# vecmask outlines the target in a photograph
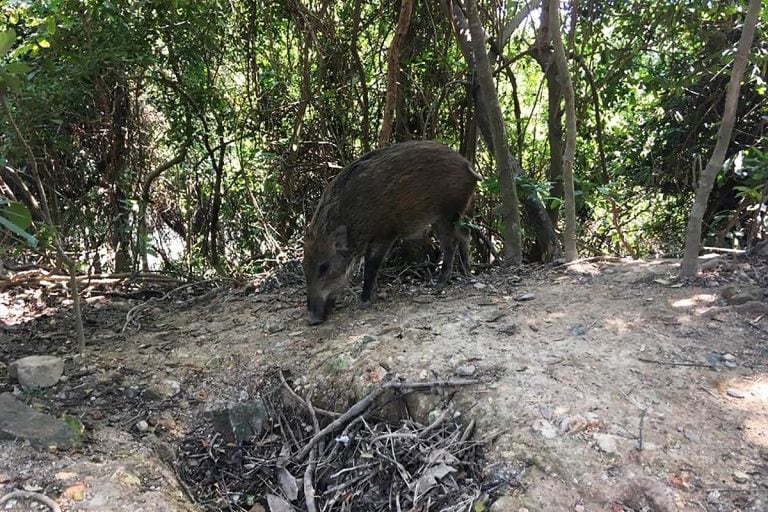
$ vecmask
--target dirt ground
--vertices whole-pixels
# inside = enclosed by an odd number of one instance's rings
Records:
[[[142,301],[128,298],[94,299],[86,310],[87,354],[75,356],[70,322],[62,313],[25,319],[23,303],[9,289],[1,295],[8,319],[0,337],[2,363],[29,354],[59,354],[66,358],[65,380],[49,391],[24,396],[25,401],[57,416],[64,412],[79,417],[86,428],[86,445],[70,452],[37,452],[21,443],[0,442],[0,494],[23,488],[56,497],[64,510],[198,510],[183,493],[170,467],[174,447],[207,411],[257,395],[264,369],[279,366],[289,374],[301,395],[316,387],[315,400],[324,407],[345,410],[372,386],[395,375],[411,380],[466,377],[483,379],[483,384],[457,390],[450,398],[463,417],[476,419],[480,435],[499,434],[487,453],[489,465],[503,460],[524,462],[523,487],[500,499],[491,511],[768,511],[768,318],[764,301],[729,307],[722,298],[724,287],[762,282],[753,265],[724,257],[707,265],[705,276],[686,286],[674,284],[678,261],[595,261],[566,266],[508,271],[496,270],[454,283],[438,295],[422,282],[380,284],[380,300],[367,309],[359,308],[351,290],[325,324],[310,328],[305,319],[303,287],[287,285],[261,293],[225,292],[194,305],[171,301],[152,303],[135,315],[136,322],[120,333],[128,313]],[[408,414],[424,418],[448,398],[442,392],[408,400]],[[178,382],[178,392],[150,406],[141,398],[144,389]],[[0,391],[10,391],[13,385],[4,379]],[[142,419],[151,426],[147,431],[136,427]]]

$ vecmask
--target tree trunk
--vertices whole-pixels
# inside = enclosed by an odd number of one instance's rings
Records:
[[[522,251],[519,202],[512,168],[507,158],[509,152],[503,115],[499,104],[485,43],[485,34],[480,22],[476,0],[468,0],[467,5],[467,13],[477,74],[478,94],[479,102],[485,105],[489,123],[493,154],[496,161],[502,205],[502,213],[505,263],[511,265],[520,265],[522,261]]]
[[[163,172],[180,163],[185,159],[189,147],[191,143],[191,139],[187,139],[180,149],[178,154],[172,159],[158,166],[144,178],[141,187],[138,222],[139,250],[143,272],[148,272],[149,270],[147,249],[149,237],[147,222],[147,209],[151,199],[150,194],[151,187],[154,182]]]
[[[549,26],[554,52],[554,60],[558,70],[558,74],[562,81],[562,86],[566,107],[566,141],[565,150],[562,161],[563,166],[562,170],[565,216],[565,228],[564,239],[565,257],[567,262],[577,259],[575,201],[573,167],[575,153],[576,135],[576,122],[575,95],[566,57],[560,29],[559,0],[550,0],[549,19]]]
[[[537,245],[536,249],[539,261],[550,261],[559,254],[559,247],[556,232],[543,204],[534,190],[519,198],[526,214],[527,221],[534,233]],[[477,76],[477,68],[470,41],[467,36],[469,29],[466,19],[460,7],[453,0],[448,6],[450,16],[457,42],[469,69],[469,76]],[[495,154],[495,147],[491,135],[491,129],[486,106],[475,88],[474,94],[475,120],[484,141],[490,152]],[[522,175],[522,170],[519,164],[507,147],[505,160],[515,176]]]
[[[383,112],[381,129],[379,135],[379,145],[384,146],[388,144],[392,131],[393,118],[397,99],[398,79],[400,67],[399,64],[399,58],[402,45],[408,31],[413,4],[413,0],[401,0],[401,5],[399,17],[394,35],[388,53],[388,64],[386,83],[386,90],[385,103]]]
[[[757,20],[761,4],[760,0],[750,0],[741,35],[735,56],[730,79],[727,89],[724,110],[721,124],[719,128],[716,144],[710,159],[700,177],[688,223],[684,254],[681,264],[679,277],[691,277],[696,273],[698,265],[698,257],[701,240],[703,218],[706,211],[708,200],[716,177],[722,167],[734,127],[740,87],[753,39]]]
[[[563,86],[557,64],[554,59],[554,53],[551,43],[552,39],[550,18],[551,6],[550,1],[545,1],[541,8],[540,25],[536,33],[535,43],[531,50],[531,54],[540,66],[545,77],[547,87],[548,99],[547,133],[550,156],[548,179],[551,184],[550,196],[556,198],[563,199],[563,141],[561,101],[563,97]],[[559,219],[560,205],[546,207],[553,225],[557,225]]]

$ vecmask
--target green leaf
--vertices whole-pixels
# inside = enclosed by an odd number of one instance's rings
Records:
[[[32,70],[32,67],[25,63],[21,62],[12,62],[6,65],[6,71],[9,73],[27,73]]]
[[[0,56],[4,56],[9,51],[13,44],[16,38],[16,33],[14,29],[10,29],[5,31],[0,32]]]
[[[47,39],[43,38],[41,38],[37,43],[40,47],[45,48],[50,48],[50,43]]]
[[[51,35],[55,34],[56,30],[56,21],[54,16],[50,16],[46,18],[46,29],[48,34]]]
[[[25,205],[17,202],[10,202],[2,209],[3,216],[20,228],[20,229],[25,230],[31,225],[32,220],[31,213]]]
[[[0,226],[4,227],[13,234],[23,239],[27,244],[31,248],[37,248],[38,242],[36,238],[23,230],[22,230],[15,224],[10,221],[4,217],[0,216]]]
[[[70,415],[66,413],[62,415],[62,419],[69,427],[72,432],[75,433],[78,438],[82,436],[85,431],[85,427],[78,417]]]

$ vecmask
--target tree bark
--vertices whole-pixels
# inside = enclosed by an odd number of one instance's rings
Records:
[[[722,167],[735,123],[736,112],[742,77],[745,69],[753,39],[757,20],[760,10],[761,0],[750,0],[742,31],[741,37],[739,41],[727,90],[723,115],[716,142],[712,155],[700,177],[688,222],[684,254],[681,264],[679,277],[691,277],[696,273],[698,266],[698,257],[701,240],[703,218],[706,211],[708,201],[716,177]]]
[[[413,4],[413,0],[401,0],[401,5],[399,17],[394,35],[388,53],[388,64],[386,83],[386,90],[385,103],[383,112],[381,129],[379,135],[379,145],[384,146],[388,144],[392,131],[393,120],[397,97],[400,53],[403,42],[408,31]]]
[[[536,192],[532,192],[519,198],[525,211],[528,224],[534,232],[537,245],[537,250],[540,261],[552,261],[559,253],[557,234],[544,206]],[[475,76],[477,72],[477,67],[471,44],[467,36],[469,29],[467,21],[460,7],[455,1],[451,0],[448,4],[448,14],[451,19],[458,45],[468,66],[470,76]],[[474,92],[475,118],[476,123],[486,145],[491,153],[495,154],[495,147],[491,135],[491,126],[487,112],[488,109],[475,88]],[[504,156],[515,177],[522,174],[522,170],[519,164],[507,147],[507,151]]]
[[[485,43],[485,34],[480,22],[476,0],[467,0],[467,13],[477,74],[478,93],[479,101],[485,105],[489,123],[493,154],[496,162],[502,205],[502,213],[505,263],[509,265],[520,265],[522,261],[522,251],[519,201],[513,171],[507,156],[509,152],[504,121],[497,95]]]
[[[553,45],[554,55],[554,60],[558,70],[558,74],[562,82],[562,87],[566,108],[566,139],[565,150],[562,161],[563,165],[562,172],[564,199],[565,219],[564,243],[566,263],[577,259],[575,201],[573,167],[575,153],[576,135],[576,122],[575,95],[566,57],[560,27],[559,0],[550,0],[549,19],[549,27]]]

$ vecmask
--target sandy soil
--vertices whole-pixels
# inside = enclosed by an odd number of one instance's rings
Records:
[[[163,460],[202,412],[255,395],[264,369],[276,365],[286,369],[301,392],[314,387],[318,403],[340,411],[361,397],[371,385],[396,375],[413,380],[470,376],[488,383],[459,390],[451,398],[458,412],[477,420],[480,434],[501,433],[488,452],[489,462],[516,461],[525,464],[524,487],[501,499],[492,510],[567,511],[768,511],[768,318],[758,302],[742,307],[725,306],[720,292],[727,284],[755,281],[736,265],[709,265],[710,271],[693,285],[675,286],[676,260],[640,262],[603,261],[546,269],[532,268],[519,272],[495,271],[453,284],[437,296],[424,284],[381,284],[381,299],[368,309],[359,308],[351,291],[326,324],[312,328],[305,323],[303,287],[290,285],[267,293],[226,293],[191,308],[159,303],[140,315],[141,326],[119,334],[126,312],[139,302],[112,300],[90,308],[88,354],[67,359],[68,381],[31,401],[57,414],[63,411],[80,416],[89,432],[87,448],[75,453],[38,455],[18,443],[0,442],[0,493],[29,485],[55,497],[71,484],[61,473],[87,486],[84,500],[59,499],[65,510],[155,510],[146,503],[164,503],[158,510],[192,510]],[[9,328],[2,359],[40,352],[39,336],[49,341],[48,352],[71,353],[71,335],[65,322],[38,321],[35,328]],[[141,402],[141,390],[169,379],[180,383],[180,394],[152,408]],[[408,413],[423,418],[448,398],[438,393],[408,400]],[[94,497],[106,493],[120,494],[107,505],[93,506]],[[149,418],[155,434],[137,431],[135,423]]]

